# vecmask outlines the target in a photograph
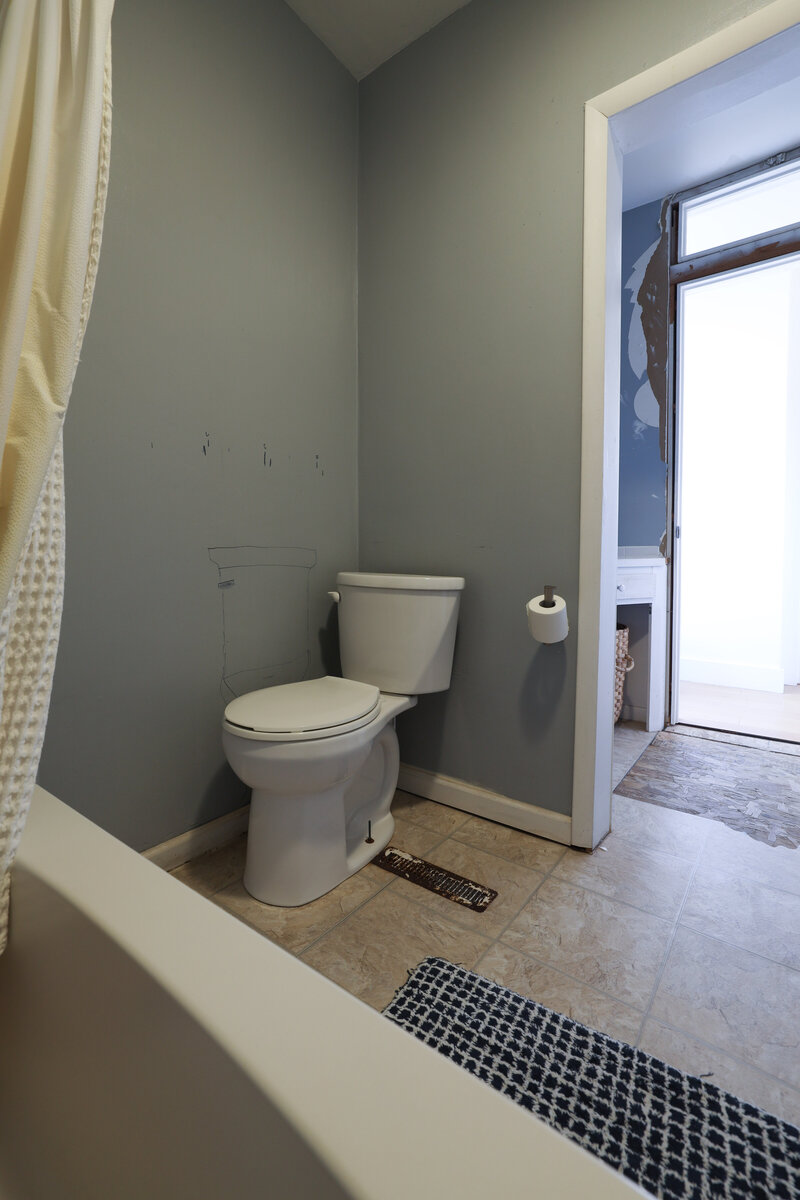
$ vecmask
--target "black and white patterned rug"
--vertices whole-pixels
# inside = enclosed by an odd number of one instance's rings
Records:
[[[426,958],[415,970],[384,1011],[388,1018],[521,1105],[651,1193],[666,1200],[795,1200],[800,1196],[800,1130],[705,1081],[683,1073],[641,1051],[592,1030],[469,971],[438,958]]]

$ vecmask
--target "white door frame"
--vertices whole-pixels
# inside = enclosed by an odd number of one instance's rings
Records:
[[[622,160],[608,123],[613,116],[800,23],[800,0],[778,0],[663,62],[587,102],[585,109],[584,185],[581,502],[576,709],[571,843],[591,849],[609,832],[611,817],[611,771],[613,740],[613,689],[617,537],[618,450],[621,283],[619,248],[621,240]]]
[[[680,632],[681,556],[680,530],[682,519],[682,479],[684,406],[682,385],[683,381],[682,371],[676,370],[672,382],[675,398],[675,425],[673,446],[674,472],[672,492],[672,603],[668,645],[670,657],[671,686],[669,687],[668,716],[670,723],[677,724],[679,717],[680,693]],[[682,345],[683,313],[676,310],[674,355],[676,365],[682,361]],[[678,287],[676,299],[679,310],[682,305],[682,294]]]

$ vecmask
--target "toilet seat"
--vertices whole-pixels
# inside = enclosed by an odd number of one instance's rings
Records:
[[[256,740],[281,742],[310,740],[337,736],[366,726],[378,715],[380,708],[380,693],[378,687],[356,681],[327,676],[323,678],[261,689],[235,699],[226,706],[223,726],[239,736]]]

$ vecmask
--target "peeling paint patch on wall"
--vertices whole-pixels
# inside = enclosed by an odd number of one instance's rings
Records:
[[[659,246],[657,239],[637,258],[630,276],[623,287],[631,293],[632,311],[629,324],[628,341],[628,362],[634,373],[641,382],[634,396],[633,403],[635,417],[634,426],[634,437],[641,438],[646,427],[659,427],[659,407],[647,373],[649,349],[644,330],[642,305],[640,301],[645,291],[645,271]]]
[[[251,691],[304,678],[310,663],[309,624],[309,575],[317,560],[315,549],[296,547],[228,546],[208,548],[209,557],[218,569],[218,587],[221,599],[222,639],[223,660],[221,693],[228,700]]]
[[[667,266],[668,242],[665,220],[667,205],[658,201],[623,214],[622,263],[623,294],[620,399],[620,450],[619,545],[658,547],[665,531],[667,494],[666,453],[667,414],[666,371],[668,349]]]
[[[657,420],[661,458],[666,463],[667,451],[667,363],[669,351],[668,320],[668,289],[669,235],[667,220],[670,202],[668,197],[662,203],[659,220],[660,236],[646,266],[642,283],[637,297],[646,346],[647,358],[647,380],[656,403]]]

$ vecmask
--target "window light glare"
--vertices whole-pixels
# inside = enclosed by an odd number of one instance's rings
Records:
[[[680,254],[682,258],[800,223],[800,162],[794,162],[788,166],[772,170],[684,202],[680,214]]]

